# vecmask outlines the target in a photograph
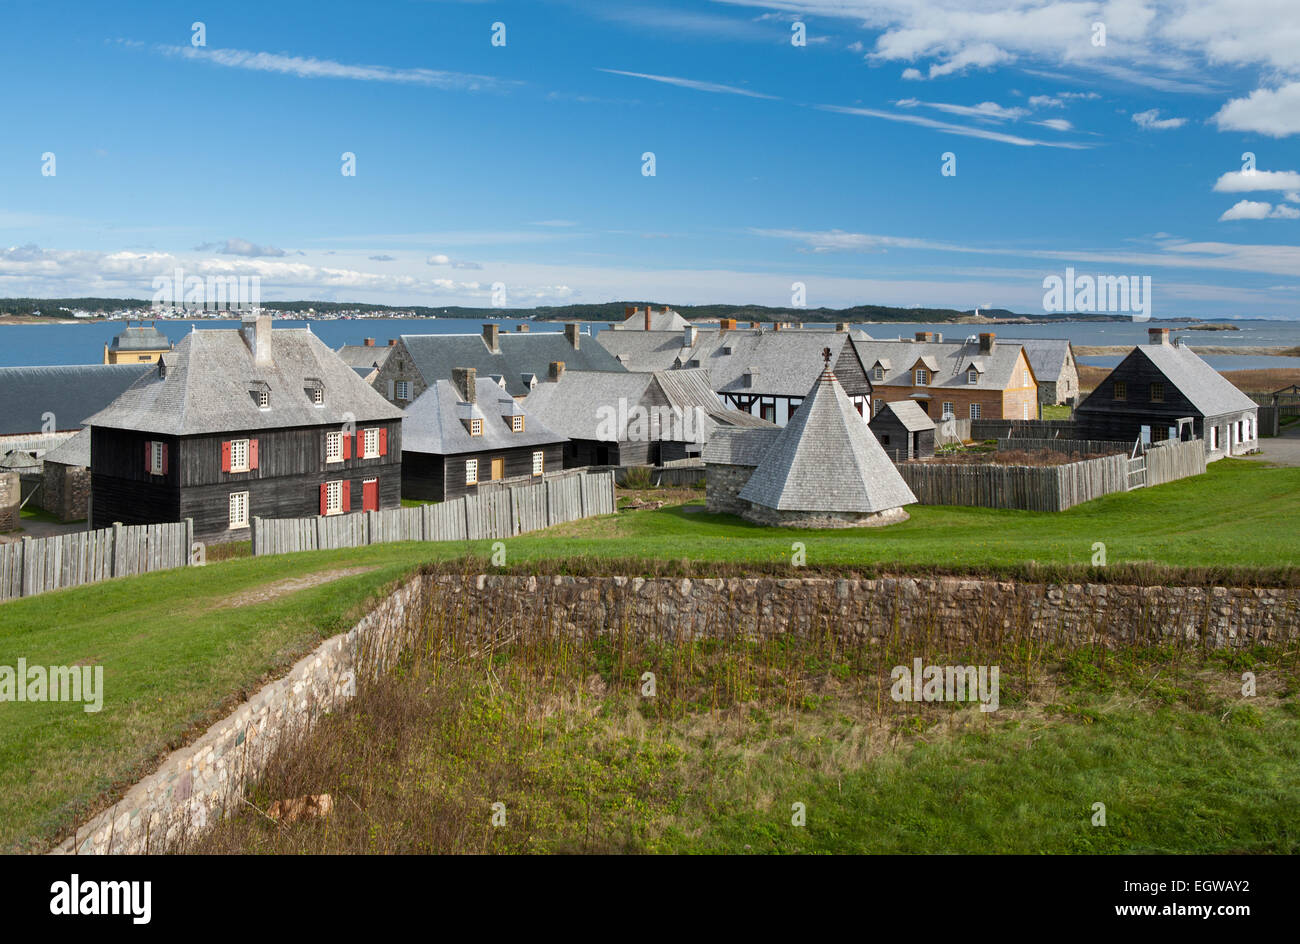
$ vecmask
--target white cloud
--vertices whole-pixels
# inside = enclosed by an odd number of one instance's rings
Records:
[[[680,87],[715,93],[730,94],[754,98],[772,100],[779,100],[779,97],[760,93],[737,87],[721,84],[676,77],[601,68],[597,70],[611,74],[639,78]]]
[[[1300,192],[1296,191],[1291,191],[1286,193],[1284,199],[1290,202],[1300,203]]]
[[[1220,216],[1219,221],[1274,219],[1295,219],[1300,218],[1300,210],[1281,204],[1275,207],[1271,203],[1262,201],[1252,201],[1243,199]]]
[[[1028,102],[1031,108],[1050,107],[1063,107],[1063,102],[1061,97],[1054,97],[1046,95],[1037,95],[1029,97]]]
[[[1033,123],[1059,131],[1063,132],[1072,130],[1073,126],[1068,120],[1062,119],[1044,119],[1046,120],[1032,122]]]
[[[478,90],[517,84],[488,76],[421,68],[398,68],[380,65],[358,65],[341,63],[333,60],[231,49],[212,49],[188,46],[159,46],[164,54],[233,68],[290,75],[301,78],[320,78],[371,81],[422,85],[445,89]]]
[[[1153,109],[1136,113],[1131,116],[1134,123],[1144,130],[1167,130],[1180,127],[1187,122],[1185,118],[1159,118],[1159,109]]]
[[[1284,205],[1279,203],[1274,209],[1272,213],[1270,214],[1271,218],[1290,219],[1300,219],[1300,209]]]
[[[918,105],[952,114],[999,121],[1016,120],[1028,114],[1028,110],[1016,107],[1006,108],[994,102],[988,101],[972,106],[936,102],[920,101],[914,98],[895,101],[896,106],[911,108]]]
[[[1248,192],[1266,190],[1293,190],[1300,187],[1300,173],[1293,171],[1270,171],[1256,170],[1253,174],[1237,171],[1225,173],[1219,177],[1212,189],[1217,192]],[[1293,199],[1294,193],[1286,198]]]
[[[428,257],[427,264],[433,266],[437,266],[450,265],[451,261],[450,257],[444,254],[433,254]]]
[[[985,128],[976,128],[944,122],[918,115],[897,113],[873,109],[826,105],[817,105],[818,109],[844,114],[880,118],[887,120],[918,125],[956,135],[977,138],[1026,147],[1041,146],[1071,149],[1087,149],[1091,145],[1069,142],[1048,142],[1009,134]]]
[[[1225,104],[1212,119],[1220,130],[1242,131],[1261,134],[1279,138],[1300,133],[1300,81],[1287,84],[1275,89],[1257,89],[1245,98],[1234,99]],[[1300,46],[1300,34],[1295,40]]]
[[[915,68],[910,67],[903,70],[901,77],[902,79],[912,81],[918,81],[924,78],[923,74]]]

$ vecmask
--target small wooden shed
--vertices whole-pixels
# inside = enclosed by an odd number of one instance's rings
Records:
[[[933,457],[935,450],[935,423],[914,400],[884,402],[869,423],[871,430],[887,454],[895,461]]]

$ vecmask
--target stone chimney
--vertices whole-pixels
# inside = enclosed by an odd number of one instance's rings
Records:
[[[576,323],[568,323],[564,325],[564,333],[565,337],[576,351],[580,349],[580,324]]]
[[[735,330],[737,326],[736,320],[731,318],[722,318],[720,321],[720,329],[724,331],[729,330]]]
[[[473,404],[476,400],[476,368],[452,368],[452,382],[463,401]]]
[[[979,352],[982,354],[989,354],[993,352],[995,345],[995,334],[991,332],[983,332],[978,334],[979,342]]]
[[[490,323],[483,326],[483,338],[489,350],[494,354],[500,352],[499,343],[499,325]]]
[[[835,328],[836,332],[847,332],[849,329],[849,323],[837,323]]]
[[[1169,342],[1169,328],[1148,328],[1149,344],[1162,345],[1167,345]]]
[[[778,332],[783,330],[785,326],[783,322],[777,321],[773,323],[773,330]]]
[[[688,347],[692,347],[696,344],[697,328],[693,325],[688,325],[684,329],[683,344]]]
[[[919,331],[915,333],[915,340],[918,342],[930,342],[933,338],[933,333],[928,331]]]
[[[241,323],[241,333],[245,342],[253,355],[254,364],[260,366],[268,366],[272,364],[272,320],[269,314],[244,316]]]
[[[363,345],[367,347],[371,347],[375,346],[375,338],[365,338],[363,341]]]
[[[397,338],[390,338],[387,343],[389,347],[394,347],[397,343]]]
[[[563,376],[565,372],[565,362],[561,361],[550,362],[549,369],[549,380],[552,382],[558,382]]]
[[[527,333],[530,331],[530,327],[527,323],[522,323],[516,326],[516,333]]]
[[[644,330],[648,331],[651,330],[652,322],[652,306],[647,304],[644,313]]]

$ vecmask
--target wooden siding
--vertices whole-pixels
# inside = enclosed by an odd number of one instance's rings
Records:
[[[465,462],[471,459],[478,459],[478,477],[480,483],[491,482],[492,459],[504,459],[504,479],[532,475],[534,451],[543,451],[543,471],[558,471],[564,468],[564,448],[562,442],[544,445],[515,447],[507,450],[492,450],[441,457],[429,454],[403,453],[402,492],[404,497],[423,500],[445,501],[476,493],[479,486],[467,484]]]

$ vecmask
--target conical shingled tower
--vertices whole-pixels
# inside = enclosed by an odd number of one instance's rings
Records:
[[[750,503],[756,518],[764,523],[807,526],[881,524],[907,519],[901,507],[918,501],[832,373],[828,364],[789,423],[783,428],[737,496]]]

